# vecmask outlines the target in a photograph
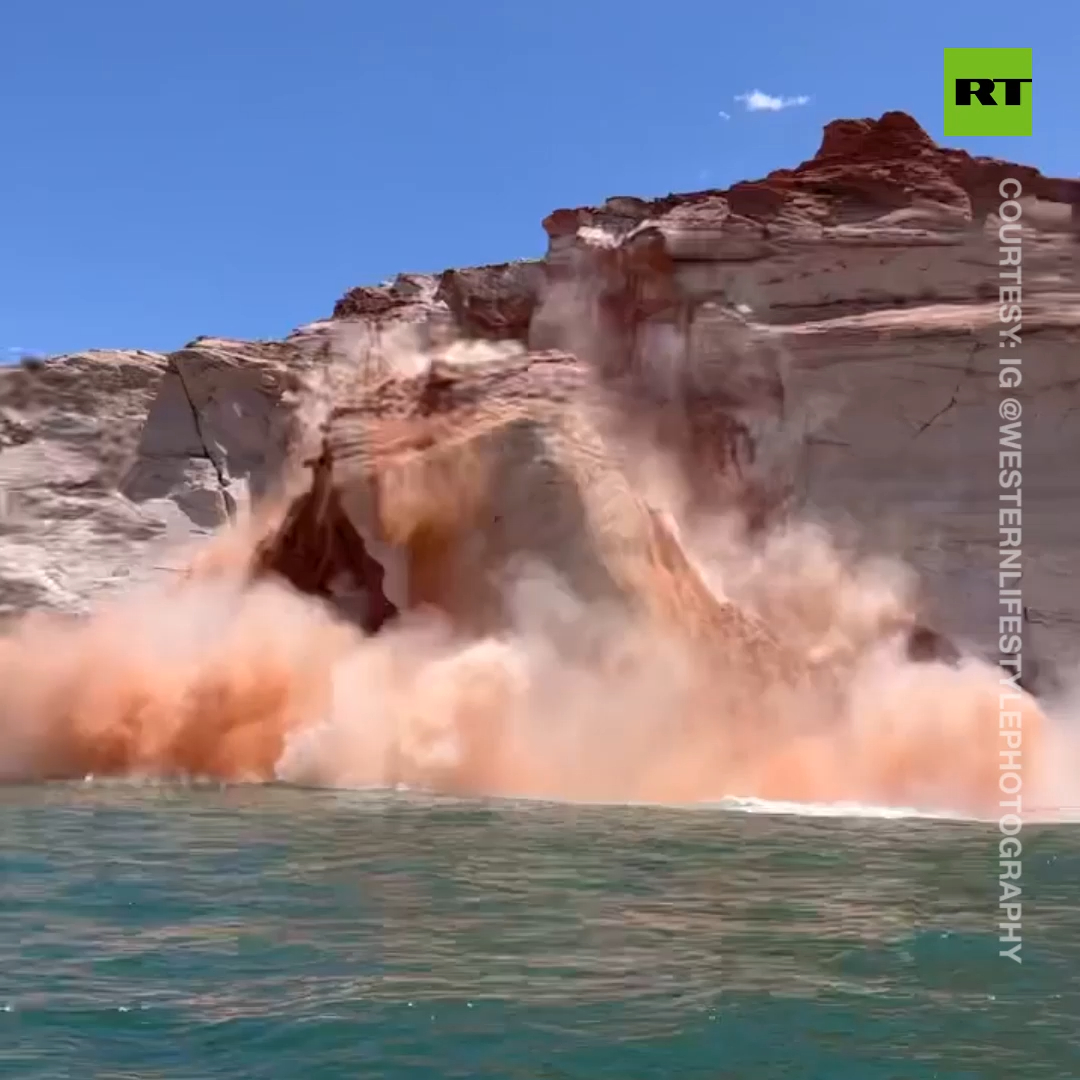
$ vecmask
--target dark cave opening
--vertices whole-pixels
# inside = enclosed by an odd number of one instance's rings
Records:
[[[384,587],[385,569],[369,552],[362,537],[345,512],[337,491],[330,479],[331,471],[329,459],[325,455],[313,464],[311,488],[293,502],[279,528],[257,548],[252,572],[256,577],[275,575],[282,577],[299,591],[326,599],[351,621],[357,623],[368,633],[375,633],[399,615],[398,609],[386,594]],[[362,595],[364,601],[359,609],[341,602],[342,583],[348,584],[347,592]]]

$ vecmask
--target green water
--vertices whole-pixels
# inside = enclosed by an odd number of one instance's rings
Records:
[[[198,789],[59,785],[0,788],[0,1075],[14,1077],[213,1078],[460,1077],[553,1078],[750,1077],[844,1080],[1080,1077],[1080,826],[1025,829],[1023,965],[998,958],[995,833],[990,827],[935,822],[801,818],[727,812],[460,803],[271,788]]]

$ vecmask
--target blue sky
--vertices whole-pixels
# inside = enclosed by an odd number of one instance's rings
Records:
[[[327,313],[344,289],[407,270],[432,270],[543,254],[542,218],[555,207],[594,203],[614,194],[652,195],[733,183],[811,157],[827,120],[907,109],[940,139],[943,46],[1034,47],[1035,136],[1025,139],[947,140],[948,144],[1031,163],[1055,175],[1080,175],[1075,97],[1068,90],[1080,48],[1080,7],[1072,0],[1041,0],[1039,7],[993,0],[977,5],[917,0],[903,4],[793,0],[733,4],[692,0],[666,5],[633,0],[466,0],[462,2],[339,0],[3,0],[0,23],[0,356],[93,347],[173,348],[199,334],[270,338]],[[735,97],[756,91],[806,103],[754,111]]]

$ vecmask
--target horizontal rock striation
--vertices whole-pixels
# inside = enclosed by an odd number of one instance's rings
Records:
[[[129,582],[148,547],[166,532],[163,522],[120,494],[118,487],[138,459],[138,445],[146,420],[168,369],[165,355],[127,350],[86,352],[0,369],[0,620],[30,609],[81,610],[98,592]]]
[[[352,595],[362,622],[375,627],[407,605],[433,597],[464,618],[489,619],[484,603],[447,595],[461,561],[479,558],[428,502],[422,521],[409,518],[416,475],[442,476],[447,518],[463,512],[488,557],[538,548],[582,589],[617,594],[621,555],[596,555],[632,518],[639,552],[656,550],[651,496],[626,471],[619,450],[638,438],[674,462],[690,514],[738,505],[757,529],[795,507],[836,524],[855,519],[869,545],[903,554],[922,574],[928,618],[954,638],[991,650],[997,637],[997,476],[1001,182],[1018,181],[1023,258],[1022,383],[1014,392],[1024,407],[1025,594],[1034,649],[1055,664],[1073,662],[1080,646],[1080,569],[1074,547],[1080,491],[1069,462],[1077,451],[1077,383],[1071,369],[1080,339],[1080,181],[1045,178],[1036,169],[938,147],[910,116],[889,112],[879,119],[834,121],[812,160],[729,188],[554,211],[543,223],[550,242],[544,259],[420,275],[346,292],[327,319],[307,324],[279,343],[198,339],[173,354],[89,353],[47,360],[40,370],[0,369],[0,613],[39,607],[79,610],[104,587],[178,567],[158,551],[200,538],[281,487],[285,461],[308,456],[289,523],[263,544],[260,563],[323,595]],[[628,511],[587,509],[614,483]],[[376,487],[340,480],[369,474],[372,459],[385,463]],[[559,529],[576,538],[563,556]]]

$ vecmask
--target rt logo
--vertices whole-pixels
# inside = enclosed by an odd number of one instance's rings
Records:
[[[1032,48],[977,49],[948,49],[944,49],[944,135],[948,137],[961,136],[1032,136]]]

